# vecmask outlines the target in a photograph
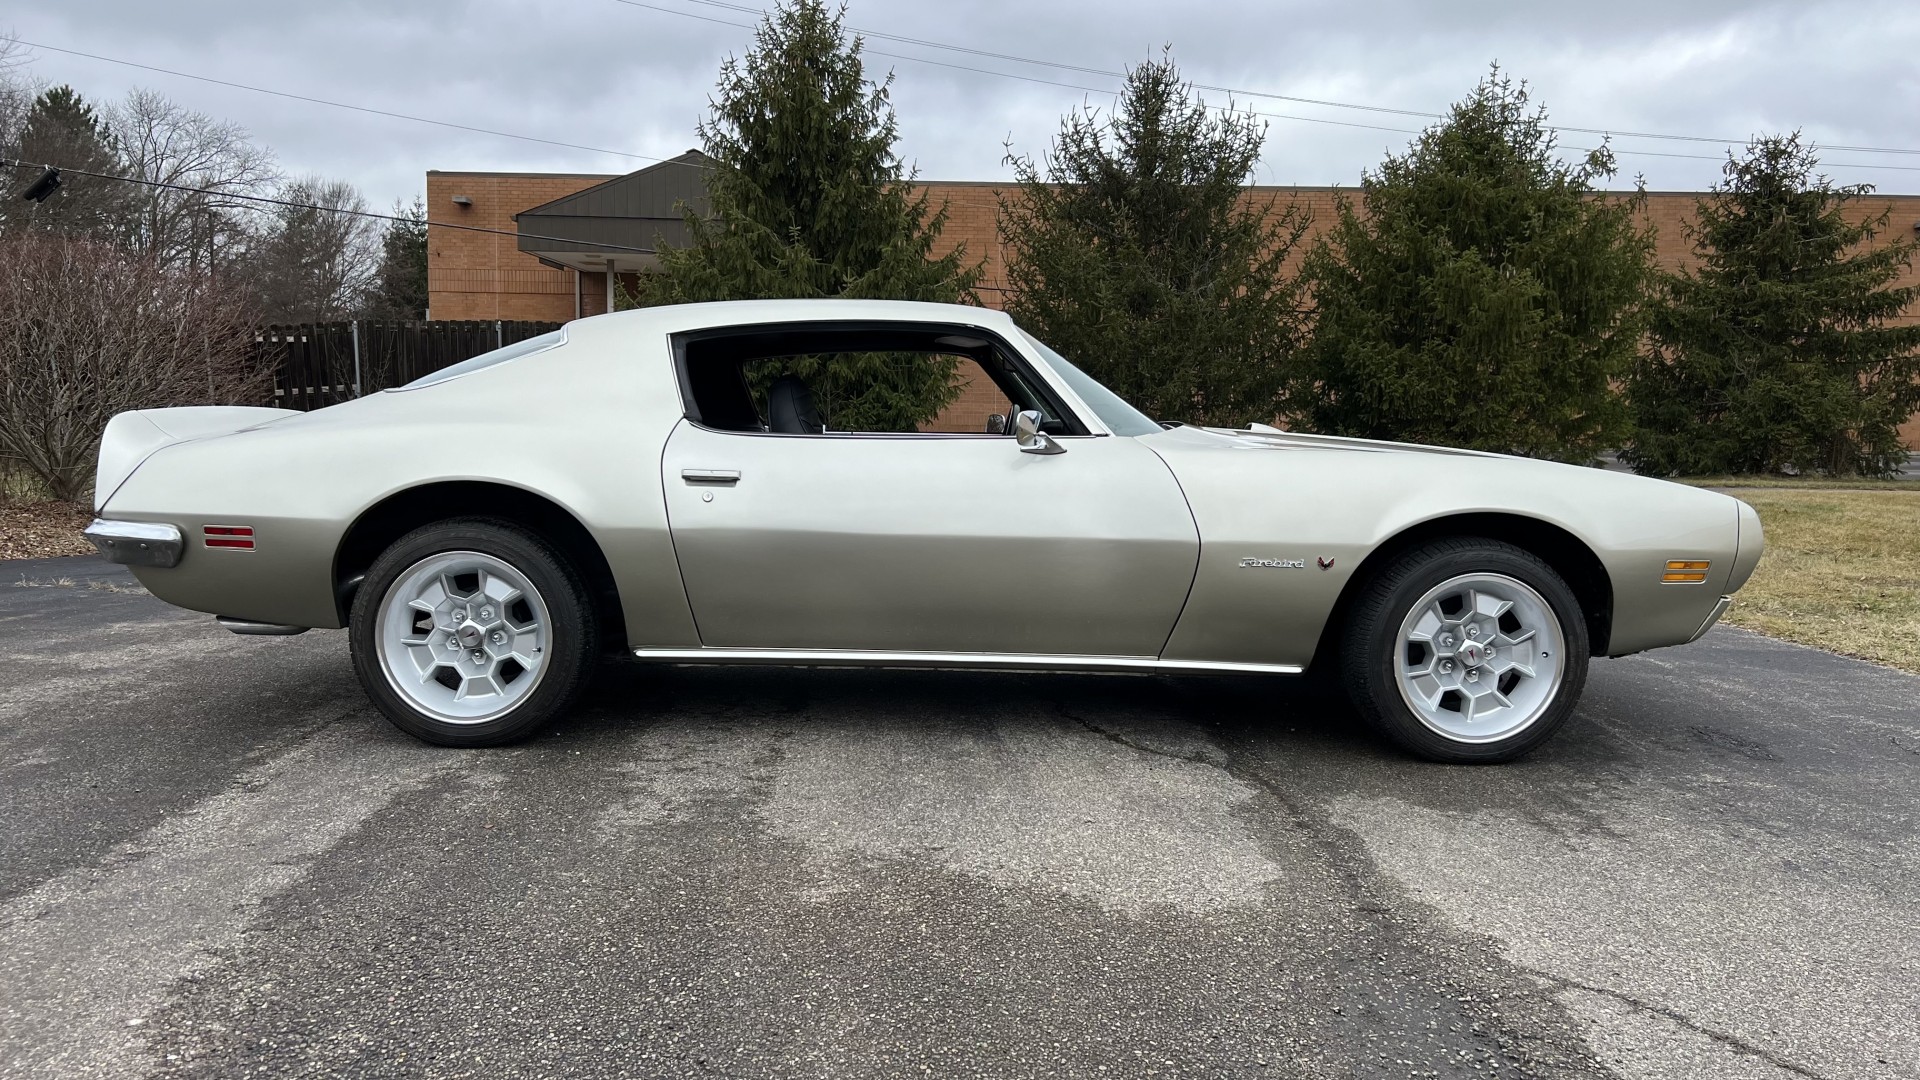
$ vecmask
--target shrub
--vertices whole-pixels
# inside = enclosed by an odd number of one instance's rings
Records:
[[[43,232],[16,232],[0,237],[0,451],[38,478],[55,498],[77,500],[89,487],[101,432],[112,415],[125,410],[197,404],[261,403],[270,391],[270,375],[253,359],[251,317],[232,291],[101,242]]]

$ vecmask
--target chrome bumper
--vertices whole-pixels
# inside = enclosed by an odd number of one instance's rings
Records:
[[[165,567],[173,567],[179,562],[184,546],[182,531],[174,526],[160,523],[105,520],[96,518],[83,534],[107,560],[120,564]]]
[[[1723,595],[1715,607],[1692,637],[1688,639],[1689,643],[1702,637],[1718,622],[1729,608],[1733,599],[1732,595]]]

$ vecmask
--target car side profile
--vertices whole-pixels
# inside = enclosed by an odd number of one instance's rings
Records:
[[[604,653],[661,663],[964,667],[1152,673],[1332,674],[1364,717],[1408,752],[1450,763],[1505,761],[1539,746],[1574,710],[1590,660],[1690,642],[1711,628],[1760,559],[1763,535],[1752,508],[1723,494],[1617,473],[1485,453],[1289,433],[1156,424],[992,309],[883,301],[816,300],[688,304],[590,317],[396,388],[309,413],[242,406],[148,410],[117,415],[103,434],[90,539],[164,601],[212,615],[240,635],[348,627],[354,664],[370,697],[399,727],[436,744],[483,747],[523,738],[570,708]],[[929,421],[888,390],[940,379],[947,407]]]

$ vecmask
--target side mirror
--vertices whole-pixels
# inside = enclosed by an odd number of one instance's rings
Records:
[[[1022,410],[1015,416],[1013,425],[1016,442],[1021,452],[1042,455],[1065,454],[1066,450],[1041,430],[1042,414],[1035,410]]]

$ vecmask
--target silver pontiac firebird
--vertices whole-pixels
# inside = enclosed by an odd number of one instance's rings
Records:
[[[364,690],[397,726],[435,744],[482,747],[525,737],[575,703],[603,652],[668,663],[960,667],[1147,673],[1327,673],[1385,736],[1416,755],[1447,762],[1507,761],[1536,747],[1569,717],[1590,660],[1694,641],[1717,621],[1762,555],[1762,527],[1749,505],[1722,494],[1622,474],[1494,454],[1252,429],[1206,429],[1152,421],[994,310],[929,304],[825,299],[685,305],[591,317],[389,390],[311,413],[234,406],[148,410],[117,415],[102,435],[91,540],[159,597],[248,635],[346,627]],[[929,385],[946,405],[932,421],[901,401]]]

